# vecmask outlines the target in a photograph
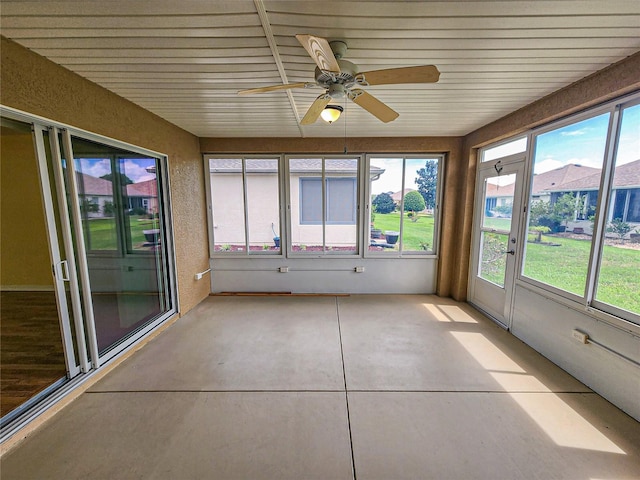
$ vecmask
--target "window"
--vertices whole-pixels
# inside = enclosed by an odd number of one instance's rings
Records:
[[[369,252],[373,254],[435,253],[437,240],[436,230],[439,199],[439,184],[441,157],[383,157],[371,156],[369,164],[368,175],[370,198],[369,218],[370,228]]]
[[[291,207],[291,248],[294,253],[353,254],[358,252],[358,193],[357,182],[360,158],[292,158],[288,160]]]
[[[481,160],[482,162],[486,162],[519,153],[525,152],[527,148],[527,137],[522,137],[491,147],[484,149]]]
[[[534,139],[535,154],[533,168],[534,175],[529,202],[529,218],[527,230],[535,241],[526,244],[523,274],[536,281],[582,297],[585,292],[592,240],[592,220],[588,219],[595,214],[595,210],[586,212],[586,219],[580,220],[584,215],[584,196],[580,193],[588,189],[596,193],[599,189],[608,131],[610,112],[602,114],[537,135]],[[587,232],[587,235],[572,235],[574,231]]]
[[[281,252],[280,237],[279,164],[279,158],[260,159],[256,158],[210,158],[208,162],[210,179],[211,215],[213,234],[213,248],[215,253],[226,254],[232,253],[241,254],[277,254]]]
[[[640,107],[637,97],[625,103],[604,105],[592,114],[582,114],[578,121],[567,121],[532,135],[533,173],[530,184],[525,248],[520,279],[576,302],[640,324],[640,297],[634,293],[640,291],[640,199]]]
[[[352,225],[356,223],[357,205],[357,200],[356,196],[357,190],[356,178],[325,178],[326,188],[326,212],[328,225],[336,224]],[[300,224],[322,224],[322,219],[322,178],[306,177],[300,177]]]
[[[640,315],[640,278],[640,237],[640,194],[640,104],[621,109],[621,119],[617,143],[616,155],[613,164],[613,179],[609,195],[607,214],[604,224],[604,236],[597,280],[595,300],[604,304],[603,308],[613,307]]]

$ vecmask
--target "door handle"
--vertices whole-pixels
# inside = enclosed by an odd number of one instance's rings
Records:
[[[54,265],[54,273],[57,278],[62,281],[69,281],[70,279],[68,265],[68,261],[64,260]]]
[[[513,249],[509,250],[503,253],[507,254],[514,255],[515,255],[515,251],[516,250]]]

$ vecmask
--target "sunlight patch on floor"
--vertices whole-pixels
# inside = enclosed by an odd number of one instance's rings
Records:
[[[458,306],[454,305],[436,305],[427,303],[423,303],[423,305],[438,321],[443,322],[468,323],[476,324],[479,322]]]
[[[531,375],[527,375],[525,370],[510,358],[481,333],[465,332],[450,332],[453,336],[499,384],[503,387],[516,402],[558,446],[621,454],[627,454],[547,387],[539,380]],[[527,389],[526,393],[512,391],[517,389]]]

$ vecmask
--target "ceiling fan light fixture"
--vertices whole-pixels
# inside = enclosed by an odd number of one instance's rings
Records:
[[[324,121],[330,124],[338,120],[340,116],[343,111],[343,107],[336,105],[327,105],[321,113],[321,116]]]

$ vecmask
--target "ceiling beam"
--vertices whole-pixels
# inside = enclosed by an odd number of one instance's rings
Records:
[[[274,59],[283,84],[289,83],[284,67],[283,63],[281,60],[271,26],[268,19],[266,10],[264,6],[263,0],[253,0],[262,25],[263,29]],[[300,123],[300,119],[294,98],[292,93],[290,90],[286,90],[286,94],[289,100],[293,114],[296,120],[301,137],[304,137],[304,132]]]

